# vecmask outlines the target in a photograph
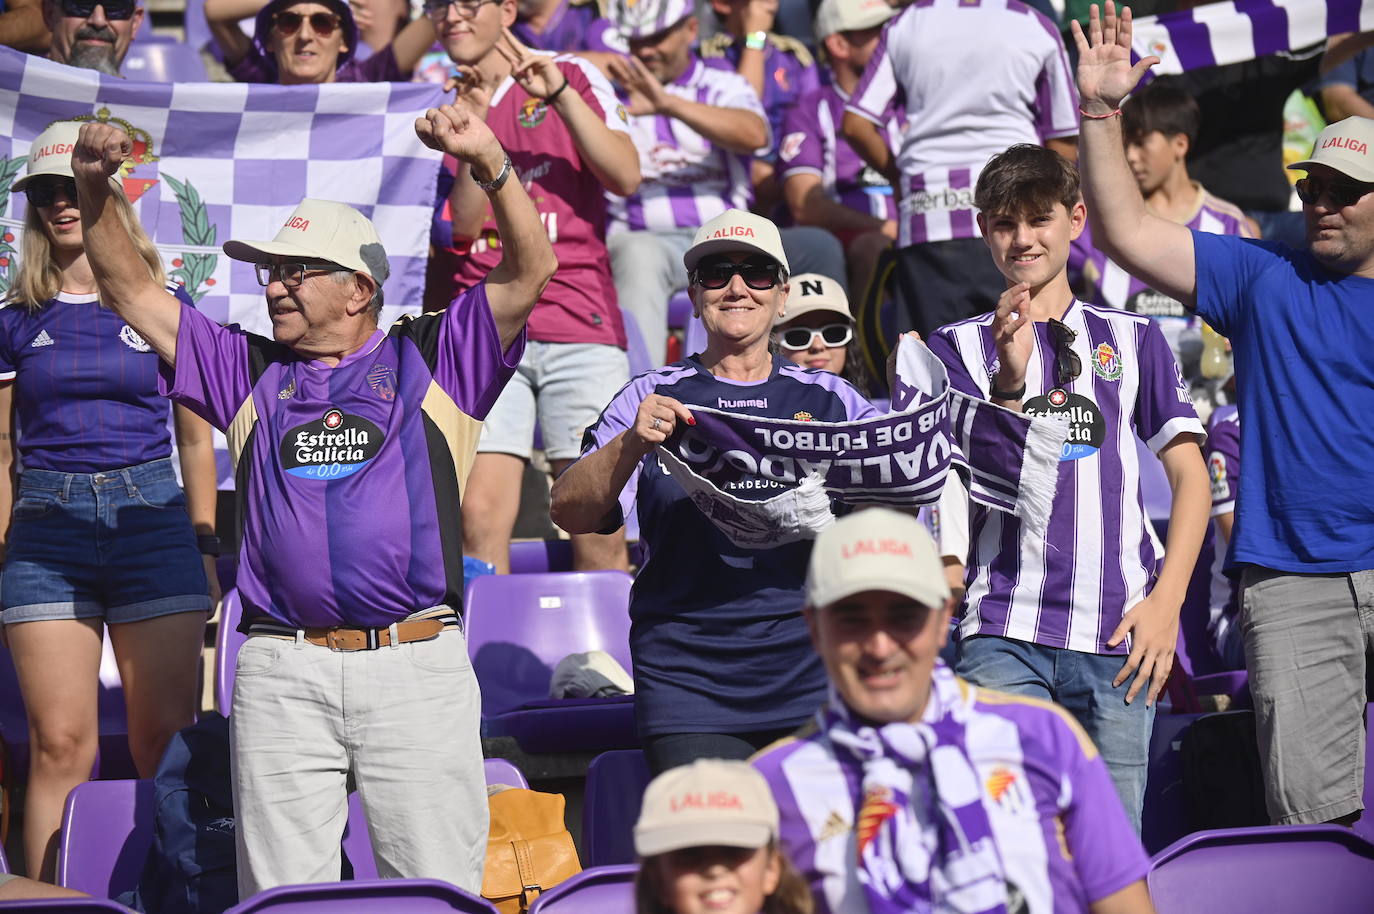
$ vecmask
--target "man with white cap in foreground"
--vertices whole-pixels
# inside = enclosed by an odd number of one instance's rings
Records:
[[[1354,116],[1323,129],[1310,158],[1289,166],[1308,173],[1297,185],[1307,228],[1308,250],[1192,230],[1147,212],[1123,153],[1120,103],[1157,58],[1131,65],[1129,9],[1118,19],[1110,1],[1102,18],[1093,7],[1087,36],[1073,25],[1080,53],[1078,80],[1082,106],[1083,186],[1096,245],[1129,273],[1184,304],[1230,341],[1234,351],[1244,473],[1225,570],[1241,577],[1241,619],[1269,816],[1275,824],[1354,822],[1362,809],[1367,656],[1374,645],[1374,404],[1374,151],[1374,120]]]
[[[952,602],[934,542],[918,520],[888,509],[872,508],[842,518],[818,536],[811,554],[803,613],[831,684],[830,698],[811,727],[753,757],[780,805],[782,846],[810,884],[820,912],[970,911],[987,912],[1142,914],[1153,911],[1143,882],[1148,863],[1103,762],[1083,730],[1066,711],[1051,703],[977,688],[957,678],[937,656],[947,637]]]
[[[109,200],[106,179],[130,152],[130,138],[105,123],[83,126],[73,157],[86,244],[103,297],[163,358],[163,391],[227,432],[236,465],[243,533],[237,577],[248,639],[238,656],[231,733],[240,896],[277,885],[338,880],[348,786],[356,785],[367,816],[378,870],[385,877],[439,877],[474,893],[480,886],[487,833],[487,807],[479,733],[479,697],[459,619],[463,583],[459,503],[483,417],[521,358],[526,319],[557,262],[522,182],[509,179],[510,161],[488,128],[461,103],[430,110],[415,125],[422,140],[463,160],[486,190],[504,241],[503,260],[445,310],[378,329],[387,256],[373,223],[345,204],[306,199],[271,241],[229,241],[228,256],[254,263],[265,292],[274,340],[217,325],[149,281]]]

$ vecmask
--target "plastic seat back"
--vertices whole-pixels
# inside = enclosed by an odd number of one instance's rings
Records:
[[[642,750],[615,750],[600,754],[591,762],[587,773],[582,828],[582,845],[588,866],[593,867],[633,863],[636,859],[633,841],[633,827],[639,816],[643,793],[652,777]]]

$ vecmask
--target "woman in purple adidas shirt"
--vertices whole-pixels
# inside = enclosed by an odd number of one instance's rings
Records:
[[[208,424],[178,408],[176,425],[186,496],[178,486],[169,455],[168,401],[157,394],[158,357],[143,339],[101,302],[83,244],[82,219],[69,160],[80,124],[60,121],[38,136],[31,147],[27,173],[12,188],[27,195],[22,261],[0,316],[0,456],[6,471],[0,473],[0,555],[4,555],[0,616],[27,711],[32,744],[24,817],[25,858],[29,875],[51,881],[62,807],[69,791],[88,777],[97,753],[97,697],[103,626],[107,622],[128,709],[129,746],[140,777],[152,777],[169,737],[195,719],[199,657],[210,596],[206,580],[214,556],[202,557],[192,519],[207,552],[214,552],[215,467]],[[166,279],[158,253],[122,193],[111,199],[137,239],[150,273]],[[8,471],[17,456],[23,465],[16,493]],[[12,436],[12,414],[21,434]]]

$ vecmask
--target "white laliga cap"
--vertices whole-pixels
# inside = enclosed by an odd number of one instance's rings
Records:
[[[1374,120],[1358,116],[1351,116],[1328,126],[1320,133],[1316,141],[1310,158],[1289,165],[1288,169],[1303,170],[1315,164],[1327,166],[1359,182],[1374,183],[1374,133]]]
[[[842,287],[832,278],[817,273],[806,273],[790,277],[790,290],[783,315],[775,320],[775,326],[785,324],[802,315],[817,311],[831,311],[852,322],[852,314],[847,297]]]
[[[818,43],[833,33],[862,30],[883,24],[897,14],[898,10],[883,0],[822,0],[814,19],[814,33]]]
[[[705,224],[699,229],[683,259],[687,270],[690,274],[702,258],[711,254],[737,252],[757,252],[772,258],[780,265],[785,273],[791,272],[776,224],[764,217],[737,209],[730,209]]]
[[[380,286],[390,273],[385,250],[373,223],[352,206],[342,203],[307,198],[300,203],[272,241],[229,240],[222,245],[225,253],[233,259],[256,263],[268,262],[278,258],[299,258],[336,264],[346,269],[369,274]]]
[[[75,121],[59,121],[49,126],[33,140],[29,150],[26,174],[11,184],[11,191],[20,192],[36,178],[51,176],[74,178],[71,162],[73,152],[82,123]],[[116,176],[111,176],[110,181],[112,187],[122,192],[122,186]]]
[[[931,609],[941,607],[950,595],[937,547],[928,531],[914,517],[884,508],[868,508],[845,516],[821,532],[815,540],[809,564],[806,583],[806,605],[815,609],[823,609],[840,600],[867,591],[886,591],[906,596]]]
[[[635,848],[640,857],[649,857],[689,847],[714,846],[763,848],[778,836],[779,813],[769,787],[761,774],[745,762],[714,759],[702,759],[664,772],[654,779],[645,790],[639,818],[634,828]]]
[[[613,12],[620,27],[621,34],[627,39],[637,39],[657,34],[680,22],[693,12],[692,0],[621,0],[615,7]]]

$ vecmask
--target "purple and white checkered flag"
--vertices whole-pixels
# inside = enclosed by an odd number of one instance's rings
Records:
[[[351,203],[375,222],[389,256],[392,274],[384,286],[384,325],[404,312],[418,312],[422,301],[430,227],[440,156],[419,142],[412,125],[418,114],[444,100],[440,87],[431,84],[363,83],[292,86],[222,83],[146,83],[109,77],[0,47],[0,218],[6,239],[0,247],[0,292],[12,281],[16,265],[11,258],[26,201],[8,191],[14,179],[24,171],[30,141],[58,120],[109,120],[131,133],[135,153],[119,174],[145,228],[163,253],[171,278],[184,284],[201,311],[216,320],[271,335],[262,292],[251,265],[228,259],[219,246],[229,238],[270,239],[304,196]]]
[[[1310,46],[1329,36],[1345,32],[1367,31],[1374,27],[1374,0],[1237,0],[1233,2],[1213,3],[1169,14],[1138,19],[1134,22],[1133,51],[1136,59],[1153,54],[1162,60],[1152,71],[1154,75],[1170,75],[1209,66],[1235,63]]]

